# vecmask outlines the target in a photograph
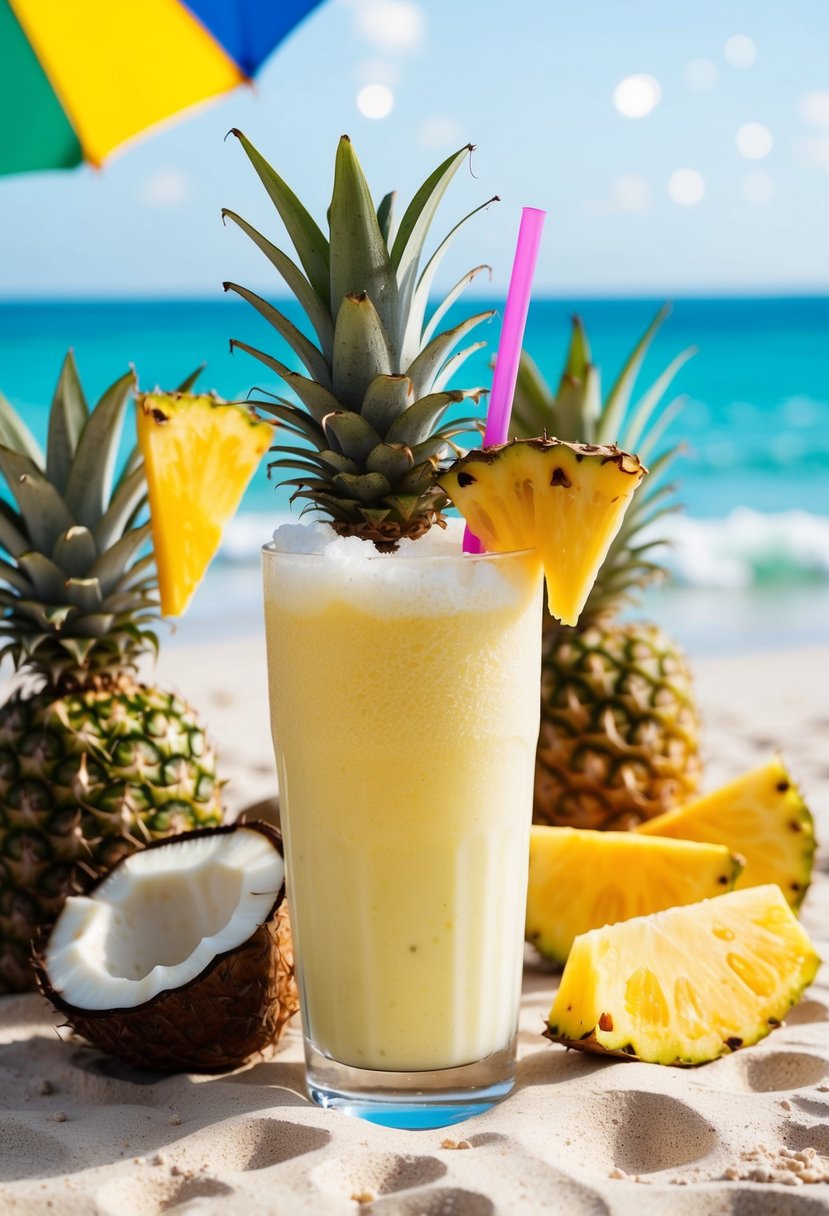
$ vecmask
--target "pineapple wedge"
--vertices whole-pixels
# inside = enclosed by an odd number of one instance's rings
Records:
[[[563,964],[578,934],[631,918],[698,901],[732,889],[744,863],[724,846],[646,837],[629,832],[598,831],[534,825],[531,836],[525,937],[549,960]]]
[[[155,393],[136,396],[138,444],[146,466],[152,533],[157,566],[162,616],[182,616],[219,546],[225,525],[235,512],[250,480],[272,440],[274,425],[259,419],[250,407],[221,401],[212,395],[166,394]]]
[[[637,826],[636,832],[644,835],[724,844],[744,857],[746,864],[735,885],[738,889],[770,883],[779,885],[790,905],[799,909],[810,883],[816,845],[813,818],[797,786],[780,757],[776,756],[765,764],[686,806],[663,814]]]
[[[820,961],[811,942],[777,886],[766,885],[620,923],[579,936],[574,943],[549,1016],[547,1037],[570,1047],[661,1064],[698,1065],[759,1041],[777,1026],[815,977]]]
[[[438,483],[487,550],[498,552],[535,548],[544,567],[549,611],[564,624],[575,625],[612,542],[618,532],[631,497],[647,471],[636,456],[630,455],[613,446],[571,443],[544,436],[471,451],[438,478]]]

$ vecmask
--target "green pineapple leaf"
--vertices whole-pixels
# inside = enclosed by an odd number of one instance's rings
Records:
[[[151,525],[147,523],[124,534],[111,548],[100,554],[88,572],[89,577],[99,579],[105,595],[115,589],[135,554],[151,537]]]
[[[677,373],[697,352],[697,347],[689,347],[677,355],[646,392],[636,406],[630,419],[625,428],[625,445],[636,451],[638,445],[654,412]]]
[[[20,510],[32,543],[43,552],[50,552],[59,534],[72,526],[75,521],[64,500],[45,475],[29,456],[0,445],[0,469]]]
[[[384,241],[388,248],[390,245],[390,238],[393,225],[393,216],[396,193],[393,191],[386,194],[381,201],[377,209],[377,222]]]
[[[441,368],[455,347],[464,336],[484,321],[489,321],[495,314],[494,310],[487,310],[464,320],[453,328],[442,332],[432,339],[423,349],[406,371],[413,383],[415,396],[428,391],[432,384],[437,371]]]
[[[29,542],[24,534],[25,526],[23,519],[6,501],[0,499],[0,546],[16,558],[29,547]]]
[[[97,558],[98,548],[92,533],[87,527],[76,525],[59,536],[52,551],[52,559],[65,577],[84,577]]]
[[[202,363],[191,372],[176,388],[175,392],[179,394],[185,394],[189,393],[196,383],[206,367],[206,363]]]
[[[346,298],[367,295],[373,306],[389,340],[394,341],[397,319],[398,284],[366,180],[349,137],[342,136],[336,154],[334,183],[330,211],[330,240],[333,253],[330,266],[330,292],[331,314],[335,320],[335,344],[340,311]],[[388,371],[402,370],[389,366]]]
[[[632,352],[622,369],[607,398],[597,431],[596,443],[612,443],[620,430],[630,399],[634,383],[648,348],[654,336],[670,312],[670,306],[666,304],[661,307]]]
[[[323,428],[328,441],[333,436],[342,453],[351,460],[362,464],[368,455],[381,441],[381,437],[369,423],[358,413],[343,411],[328,415],[323,424]]]
[[[41,449],[31,432],[4,396],[0,393],[0,444],[12,450],[26,455],[37,467],[42,469],[44,461]]]
[[[471,143],[447,158],[426,180],[417,191],[402,218],[391,252],[391,263],[396,272],[399,291],[400,314],[396,328],[396,335],[401,345],[405,334],[412,301],[416,288],[420,260],[428,233],[441,200],[452,178],[462,163],[470,156],[473,147]]]
[[[310,283],[323,305],[328,309],[330,302],[330,290],[329,243],[318,226],[296,196],[238,128],[230,132],[237,137],[279,213]]]
[[[401,413],[389,429],[385,437],[385,442],[403,444],[412,447],[424,441],[435,433],[438,424],[445,414],[450,405],[460,403],[469,393],[462,390],[452,390],[427,395],[419,399]]]
[[[385,435],[393,422],[413,400],[413,388],[411,380],[406,375],[379,375],[372,380],[366,389],[361,408],[362,415],[381,435]]]
[[[432,388],[436,391],[443,390],[464,362],[473,354],[486,346],[486,342],[482,340],[472,344],[451,356],[446,362],[436,376]]]
[[[369,385],[378,375],[390,375],[395,371],[388,334],[370,297],[363,294],[345,296],[340,306],[335,325],[333,372],[333,391],[335,396],[347,408],[359,410]]]
[[[317,335],[323,354],[330,360],[333,347],[333,325],[328,311],[306,278],[290,257],[264,237],[246,221],[229,209],[222,209],[222,219],[231,219],[258,247],[266,256],[292,292],[310,321]]]
[[[106,390],[84,427],[78,442],[65,490],[66,504],[74,517],[71,521],[94,529],[102,517],[109,500],[118,452],[118,446],[128,399],[135,383],[134,373],[130,370]]]
[[[113,541],[126,530],[147,499],[146,474],[142,463],[117,484],[110,503],[94,531],[94,542],[98,552],[108,548]]]
[[[424,322],[433,280],[445,254],[462,226],[473,216],[499,199],[495,196],[466,214],[447,234],[439,244],[427,262],[419,278],[411,300],[409,317],[404,333],[401,349],[401,363],[404,367],[409,364],[420,350],[424,342]]]
[[[259,313],[283,338],[300,359],[312,378],[327,387],[329,383],[329,373],[328,364],[322,352],[282,313],[255,293],[239,285],[229,282],[223,282],[224,291],[232,291],[248,301]],[[238,347],[249,349],[231,339],[231,349]]]
[[[80,437],[89,417],[89,410],[79,378],[73,353],[70,349],[65,358],[54,395],[49,418],[46,463],[46,475],[60,493],[65,493],[72,462]]]

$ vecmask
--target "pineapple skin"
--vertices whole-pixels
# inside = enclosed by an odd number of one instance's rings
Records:
[[[699,721],[693,697],[690,667],[680,649],[658,626],[649,623],[604,620],[579,628],[547,627],[542,645],[541,722],[536,762],[533,822],[601,830],[626,830],[686,802],[695,794],[700,780]]]
[[[222,816],[214,753],[192,710],[177,696],[123,677],[111,686],[85,688],[62,694],[48,686],[31,697],[17,691],[0,709],[0,994],[34,988],[30,946],[43,926],[55,918],[67,896],[86,891],[98,877],[124,856],[152,840],[189,829],[218,825]]]

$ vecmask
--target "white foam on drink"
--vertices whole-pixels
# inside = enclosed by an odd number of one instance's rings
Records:
[[[462,555],[463,522],[452,518],[445,530],[435,526],[417,540],[402,539],[395,553],[380,553],[373,544],[356,537],[339,537],[328,523],[284,524],[273,533],[274,548],[287,559],[278,562],[265,559],[268,595],[278,596],[284,609],[297,612],[323,611],[330,602],[344,602],[361,611],[382,617],[492,611],[518,603],[527,592],[526,566],[521,562],[520,572],[509,558],[482,559]],[[311,554],[323,560],[307,560]]]

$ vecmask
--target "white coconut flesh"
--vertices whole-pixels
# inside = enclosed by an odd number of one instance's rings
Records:
[[[244,944],[266,920],[284,880],[284,861],[275,847],[262,832],[241,827],[234,831],[175,842],[137,852],[122,862],[90,895],[69,897],[56,923],[44,959],[51,986],[72,1006],[86,1010],[126,1009],[140,1006],[164,991],[177,989],[198,977],[215,958]]]

